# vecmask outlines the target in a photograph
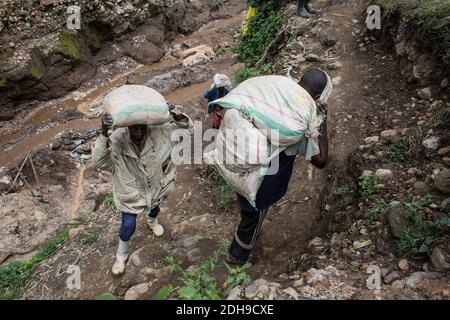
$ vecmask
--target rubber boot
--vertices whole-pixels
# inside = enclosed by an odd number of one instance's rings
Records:
[[[147,220],[148,225],[153,232],[155,236],[160,237],[164,235],[164,229],[162,225],[160,224],[156,218],[152,218],[148,217]]]
[[[318,10],[314,9],[310,3],[310,0],[307,0],[307,2],[305,6],[306,10],[311,14],[317,14],[318,12]]]
[[[124,273],[125,269],[126,262],[128,258],[128,256],[126,252],[127,248],[127,242],[123,241],[119,239],[119,244],[118,249],[116,255],[116,260],[114,264],[112,269],[112,273],[115,275],[120,275]]]
[[[298,8],[297,15],[301,17],[305,17],[305,18],[313,16],[306,10],[306,1],[308,0],[298,0]]]

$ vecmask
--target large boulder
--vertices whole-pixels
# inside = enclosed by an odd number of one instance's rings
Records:
[[[129,288],[125,295],[124,300],[135,300],[142,299],[149,290],[150,287],[148,283],[143,283]]]
[[[205,63],[209,61],[213,58],[215,57],[215,55],[214,51],[211,47],[204,45],[200,45],[200,46],[186,50],[183,53],[183,66],[185,67],[189,67],[193,66],[197,64]]]
[[[154,63],[158,61],[162,58],[164,54],[164,50],[160,47],[158,47],[154,44],[144,39],[144,42],[138,45],[128,42],[124,46],[125,52],[134,59],[139,62],[145,64],[150,64]]]

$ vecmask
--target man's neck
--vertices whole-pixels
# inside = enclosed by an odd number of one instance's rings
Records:
[[[131,137],[131,142],[137,147],[139,151],[143,151],[142,150],[144,146],[145,139],[144,138],[140,140],[133,140]]]

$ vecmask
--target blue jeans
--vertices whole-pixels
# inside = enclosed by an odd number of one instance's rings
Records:
[[[120,229],[119,236],[122,241],[129,241],[133,234],[134,234],[136,227],[136,223],[137,215],[128,213],[122,212],[122,223]],[[160,207],[158,206],[154,208],[153,208],[149,214],[150,219],[151,218],[156,218],[158,215],[160,211]]]

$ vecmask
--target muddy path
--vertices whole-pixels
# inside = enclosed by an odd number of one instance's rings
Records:
[[[157,290],[168,283],[175,283],[176,276],[168,272],[165,257],[169,255],[182,262],[184,267],[198,266],[225,240],[231,240],[240,218],[235,202],[228,210],[221,208],[221,188],[212,183],[205,166],[179,166],[176,191],[162,205],[160,220],[167,230],[163,238],[157,239],[152,236],[143,217],[139,217],[137,230],[130,244],[130,257],[125,274],[116,278],[110,272],[114,259],[120,223],[119,213],[98,203],[104,193],[94,192],[111,188],[109,176],[94,169],[89,163],[80,172],[77,167],[70,170],[70,202],[66,216],[83,222],[74,238],[43,265],[39,266],[37,276],[28,285],[24,299],[92,299],[108,291],[122,298],[130,287],[145,282],[149,283],[150,289],[143,298],[151,299]],[[308,179],[310,167],[304,160],[297,159],[288,193],[280,202],[271,208],[262,229],[255,251],[258,261],[249,271],[252,278],[276,279],[290,269],[290,264],[300,259],[309,240],[318,235],[325,236],[329,219],[325,195],[329,189],[341,185],[336,176],[346,176],[349,156],[372,130],[363,124],[368,117],[373,117],[379,104],[401,105],[409,101],[411,90],[398,76],[394,60],[388,55],[362,51],[359,45],[364,37],[364,23],[365,1],[317,1],[317,6],[324,10],[319,16],[307,20],[291,16],[296,25],[310,24],[317,18],[322,24],[320,32],[335,38],[338,42],[326,55],[318,40],[312,36],[301,39],[305,46],[304,52],[323,56],[322,62],[316,63],[324,68],[331,62],[339,61],[342,66],[329,72],[336,82],[329,109],[330,166],[325,170],[312,170],[312,180]],[[76,119],[43,132],[22,138],[29,128],[21,128],[10,136],[0,137],[5,142],[17,139],[16,147],[23,145],[17,152],[15,147],[0,156],[0,167],[28,153],[31,146],[48,143],[58,131],[70,127],[77,130],[82,125],[98,127],[98,119]],[[167,93],[167,99],[182,104],[194,120],[201,120],[205,129],[210,127],[204,100],[198,95],[211,84],[208,80]],[[187,39],[195,44],[233,42],[233,32],[210,33],[207,26]],[[89,93],[71,106],[83,114],[90,114],[88,105],[104,92],[126,81],[128,75]],[[82,290],[68,290],[66,286],[67,275],[65,271],[72,263],[81,266]],[[231,52],[213,61],[212,67],[231,76],[238,66],[232,61]],[[161,61],[162,66],[141,66],[132,72],[148,77],[157,68],[159,74],[172,68],[171,62]],[[243,15],[228,20],[215,22],[210,27],[227,30],[240,27]],[[226,273],[221,264],[216,273],[220,284]],[[49,109],[44,108],[36,119],[46,119]],[[97,197],[95,206],[85,206],[93,197]],[[296,71],[298,76],[309,64],[305,64]],[[382,116],[378,121],[388,121]],[[92,240],[91,234],[98,235]]]

